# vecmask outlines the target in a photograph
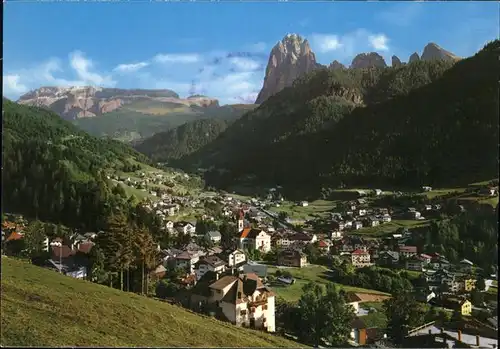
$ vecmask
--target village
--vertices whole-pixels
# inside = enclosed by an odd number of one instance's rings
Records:
[[[421,193],[409,195],[401,192],[384,193],[381,189],[344,191],[335,203],[301,201],[291,202],[285,200],[278,187],[270,189],[262,198],[245,197],[224,192],[202,192],[194,194],[177,194],[157,186],[169,184],[161,175],[139,173],[140,180],[109,176],[110,180],[126,184],[146,193],[140,205],[160,218],[166,237],[184,241],[175,247],[158,240],[158,265],[150,274],[158,283],[155,297],[190,309],[226,320],[236,325],[276,332],[279,328],[276,305],[280,300],[296,302],[300,297],[302,288],[307,282],[334,283],[348,291],[348,301],[356,315],[351,334],[353,345],[363,345],[381,338],[384,324],[379,322],[382,301],[390,297],[397,283],[410,283],[416,298],[424,304],[442,311],[472,318],[497,331],[497,269],[488,274],[468,259],[452,263],[442,254],[419,249],[412,241],[443,209],[459,213],[467,210],[467,204],[446,205],[450,192],[436,194],[431,187],[423,187]],[[69,241],[59,238],[43,242],[51,257],[44,266],[72,277],[87,279],[88,270],[74,261],[77,254],[89,254],[99,232],[74,233]],[[2,248],[23,239],[23,223],[4,221],[2,225]],[[459,194],[475,195],[482,200],[498,199],[498,183],[490,183]],[[469,345],[479,346],[478,340],[496,346],[498,341],[486,337],[472,336]],[[465,341],[460,331],[446,331],[456,340]],[[363,281],[374,273],[384,282]],[[432,324],[413,333],[427,333]],[[156,185],[152,190],[148,183]]]

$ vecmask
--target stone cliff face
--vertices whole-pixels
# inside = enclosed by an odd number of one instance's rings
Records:
[[[391,61],[392,68],[393,67],[398,67],[402,66],[402,62],[401,61],[397,56],[393,55]]]
[[[335,60],[327,67],[332,70],[339,69],[345,69],[346,67],[342,64],[336,60]]]
[[[211,98],[202,96],[198,96],[186,99],[182,99],[174,92],[170,90],[153,90],[105,88],[87,86],[85,87],[71,87],[67,88],[57,87],[42,87],[36,90],[30,92],[20,97],[17,103],[48,108],[59,114],[64,118],[70,120],[87,117],[93,117],[102,115],[113,111],[136,101],[150,101],[174,103],[186,106],[205,107],[218,106],[218,100]]]
[[[296,34],[288,34],[279,42],[275,45],[270,54],[265,76],[263,86],[256,100],[256,104],[260,104],[273,95],[287,87],[292,85],[293,81],[300,76],[308,73],[319,67],[316,61],[315,55],[312,51],[307,40],[305,40]]]
[[[369,53],[362,53],[357,55],[353,60],[350,67],[355,69],[362,68],[369,68],[376,67],[383,68],[387,67],[386,63],[383,57],[379,55],[379,54],[375,52]]]
[[[411,55],[409,59],[409,63],[421,60],[424,61],[440,60],[453,61],[457,61],[461,59],[461,58],[450,52],[442,48],[434,43],[430,43],[425,46],[421,56],[416,52]]]
[[[460,59],[459,57],[435,44],[436,43],[430,43],[425,46],[425,47],[422,54],[421,59],[425,61],[438,60],[455,61]]]
[[[421,60],[420,59],[420,58],[417,52],[415,52],[409,57],[409,61],[407,62],[411,63],[413,62]]]

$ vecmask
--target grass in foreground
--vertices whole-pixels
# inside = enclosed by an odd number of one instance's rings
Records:
[[[290,272],[296,281],[293,285],[287,286],[282,286],[272,285],[273,291],[280,297],[287,301],[298,301],[303,293],[302,289],[307,283],[312,282],[323,284],[329,283],[327,272],[328,272],[328,268],[320,265],[311,265],[301,268],[291,268],[293,267],[279,269]],[[383,292],[340,284],[336,283],[338,287],[348,291],[364,293],[381,294],[388,294]],[[268,274],[274,274],[278,269],[277,267],[268,267]]]
[[[125,346],[174,347],[178,346],[239,347],[296,347],[301,345],[280,337],[262,332],[239,328],[230,324],[192,313],[184,309],[155,300],[84,281],[78,280],[10,258],[2,257],[1,305],[1,346],[101,346],[120,347]]]

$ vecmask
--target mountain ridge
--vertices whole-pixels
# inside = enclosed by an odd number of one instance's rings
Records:
[[[29,92],[23,95],[18,99],[17,103],[33,106],[46,107],[54,111],[65,119],[70,120],[87,117],[96,117],[111,112],[135,101],[149,101],[177,104],[181,107],[218,107],[219,103],[217,99],[211,98],[204,96],[191,96],[185,99],[180,98],[178,94],[171,90],[165,89],[152,90],[150,89],[130,89],[104,88],[92,86],[78,86],[68,87],[44,86]]]
[[[495,176],[496,162],[479,149],[489,149],[497,143],[491,141],[499,131],[492,127],[496,113],[494,96],[491,92],[496,83],[488,71],[495,67],[494,50],[498,50],[499,41],[494,41],[472,57],[458,61],[450,60],[419,61],[393,68],[317,70],[301,78],[234,123],[215,140],[201,150],[178,160],[178,166],[214,168],[206,174],[207,180],[222,183],[252,177],[261,182],[282,184],[286,181],[296,187],[298,182],[336,185],[332,178],[360,184],[397,182],[415,185],[426,181],[432,182],[430,174],[434,173],[435,183],[464,179],[466,177]],[[474,154],[460,161],[459,147],[446,140],[459,136],[465,139],[475,139]],[[406,138],[415,139],[418,145],[411,145],[406,157],[402,157],[409,144]],[[483,119],[484,127],[480,128],[469,115]],[[477,111],[471,110],[468,100],[478,100]],[[323,152],[329,153],[327,162],[317,157]],[[418,146],[426,153],[424,159],[418,158]],[[219,170],[228,172],[226,177],[216,174]],[[418,130],[428,135],[425,142]],[[440,144],[446,151],[435,149],[436,144]],[[374,173],[371,178],[366,172],[367,167]],[[382,161],[384,153],[390,160]],[[422,113],[419,119],[414,113]],[[439,161],[450,166],[439,165]],[[463,161],[471,164],[468,168]],[[463,123],[468,128],[460,128]],[[453,169],[460,170],[455,175]],[[292,164],[301,164],[299,168]]]
[[[314,70],[326,67],[316,61],[316,57],[307,40],[298,34],[288,34],[271,49],[262,88],[255,103],[260,105],[267,99],[280,91],[286,87],[292,86],[294,80]],[[349,69],[363,69],[377,67],[386,67],[387,65],[384,58],[378,52],[371,52],[367,53],[359,53],[353,58]],[[425,61],[432,60],[448,60],[455,61],[461,58],[431,42],[424,47],[421,59],[417,54],[417,58]],[[329,66],[330,69],[341,69],[345,68],[341,63],[335,60]],[[394,66],[398,66],[404,64],[396,57],[398,59],[394,60]],[[415,57],[411,57],[410,62],[415,60]]]

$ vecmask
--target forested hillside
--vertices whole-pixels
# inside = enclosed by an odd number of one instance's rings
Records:
[[[213,142],[194,154],[183,158],[179,163],[184,166],[207,167],[213,164],[218,169],[229,170],[223,177],[219,171],[208,172],[206,179],[213,184],[225,186],[233,182],[251,178],[260,183],[290,185],[307,184],[317,192],[323,187],[335,187],[342,183],[348,185],[434,185],[467,182],[495,177],[497,172],[498,110],[497,77],[493,73],[498,67],[499,40],[489,44],[475,56],[455,63],[441,61],[415,62],[396,68],[318,70],[296,81],[293,86],[275,95],[254,111],[248,113],[230,127]]]
[[[139,144],[135,148],[142,153],[145,154],[155,161],[164,162],[172,159],[176,159],[190,154],[200,149],[214,140],[227,128],[230,123],[229,121],[218,119],[204,119],[195,121],[188,122],[178,127],[168,131],[158,133]]]
[[[137,165],[137,161],[148,161],[147,158],[125,145],[116,141],[95,138],[80,130],[54,113],[40,108],[22,106],[4,99],[3,104],[3,150],[2,154],[3,166],[3,186],[2,191],[4,211],[22,213],[35,218],[91,230],[102,228],[113,209],[121,210],[129,207],[125,199],[118,195],[112,194],[104,176],[104,168],[124,168]]]

